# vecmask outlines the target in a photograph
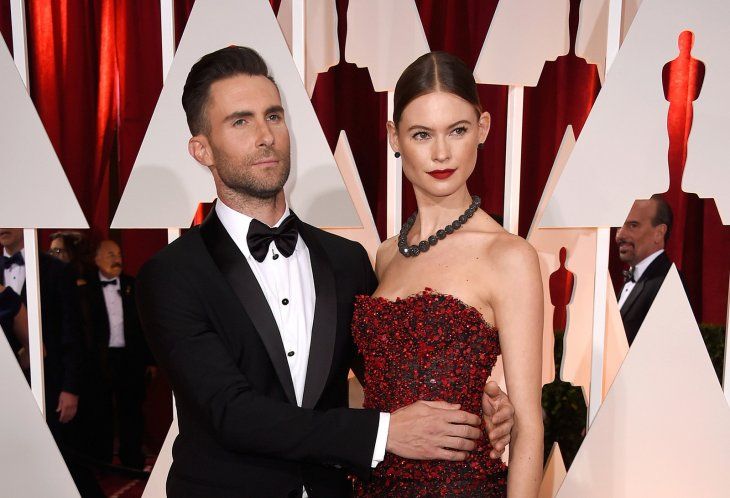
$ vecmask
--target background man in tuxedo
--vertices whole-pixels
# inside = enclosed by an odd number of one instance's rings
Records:
[[[40,253],[39,258],[41,316],[44,352],[44,373],[47,422],[58,443],[63,444],[62,425],[74,419],[77,410],[80,379],[80,328],[78,312],[78,303],[73,274],[66,265],[46,254]],[[22,229],[0,228],[0,243],[3,247],[3,270],[1,284],[13,290],[25,304],[26,299],[24,242]]]
[[[624,285],[618,295],[618,303],[628,341],[631,345],[672,264],[663,249],[670,236],[673,218],[671,208],[660,194],[655,194],[649,200],[636,200],[626,220],[616,233],[616,240],[621,261],[629,265],[629,269],[624,272]]]
[[[135,279],[122,272],[122,257],[120,248],[114,241],[106,240],[100,243],[95,253],[96,270],[85,276],[85,282],[80,288],[89,344],[88,387],[89,400],[87,404],[90,427],[90,453],[103,461],[112,462],[113,453],[115,411],[119,435],[119,456],[123,465],[141,470],[144,466],[144,456],[142,452],[143,422],[142,404],[145,396],[145,373],[153,377],[156,368],[142,333],[135,301]]]
[[[290,141],[279,91],[259,54],[246,47],[229,47],[204,56],[190,71],[182,99],[192,136],[188,152],[211,171],[219,199],[207,220],[164,249],[144,266],[138,277],[138,302],[143,326],[155,355],[168,374],[176,396],[180,433],[176,440],[167,485],[167,496],[208,498],[238,496],[277,497],[342,497],[351,494],[348,472],[366,477],[388,450],[408,458],[464,460],[480,433],[481,419],[447,403],[420,401],[390,414],[348,409],[347,377],[355,352],[350,330],[354,295],[373,292],[377,284],[366,251],[358,244],[327,233],[300,221],[289,209],[282,189],[290,170]],[[493,441],[511,430],[510,408],[504,396],[495,398],[499,414],[510,420],[495,428],[489,419]],[[487,400],[485,404],[489,413],[494,406]]]

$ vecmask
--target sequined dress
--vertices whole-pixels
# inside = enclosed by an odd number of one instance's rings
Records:
[[[357,296],[352,323],[354,339],[365,363],[364,407],[391,413],[418,400],[441,400],[461,404],[463,410],[481,415],[481,399],[483,387],[500,352],[497,330],[485,322],[479,311],[454,297],[427,289],[421,293],[393,301],[378,297]],[[369,481],[355,481],[355,495],[361,497],[506,497],[506,467],[501,461],[489,458],[491,447],[485,435],[477,441],[477,447],[465,462],[408,460],[387,452],[384,460],[375,468]]]

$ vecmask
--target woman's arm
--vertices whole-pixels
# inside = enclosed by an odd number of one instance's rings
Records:
[[[523,239],[511,237],[495,248],[494,260],[499,262],[498,278],[491,301],[498,327],[508,393],[515,410],[515,423],[511,435],[509,469],[507,489],[509,498],[537,497],[542,477],[543,461],[543,425],[541,413],[541,372],[543,313],[543,294],[538,259],[534,249]]]

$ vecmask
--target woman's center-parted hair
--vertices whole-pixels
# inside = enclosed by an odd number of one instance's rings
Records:
[[[193,65],[187,77],[182,96],[182,103],[190,131],[193,136],[209,132],[209,122],[205,114],[205,109],[212,83],[238,75],[259,76],[264,76],[277,86],[263,58],[254,50],[248,47],[236,46],[230,46],[205,55]]]
[[[471,103],[478,117],[482,114],[482,109],[478,94],[476,83],[472,72],[462,60],[455,56],[446,52],[437,51],[422,55],[407,67],[401,75],[397,82],[394,94],[394,102],[393,123],[398,126],[404,110],[410,102],[423,95],[437,91],[451,93]]]

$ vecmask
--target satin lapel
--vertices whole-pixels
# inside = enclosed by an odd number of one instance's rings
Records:
[[[307,246],[310,256],[314,281],[316,298],[308,364],[302,406],[306,408],[314,408],[324,389],[332,365],[337,326],[337,301],[334,275],[328,257],[319,243],[313,228],[299,221],[299,232]]]
[[[248,263],[234,242],[217,217],[213,209],[200,228],[202,238],[216,265],[230,285],[245,311],[251,320],[267,351],[282,386],[290,403],[297,404],[293,383],[281,336],[269,305]]]

